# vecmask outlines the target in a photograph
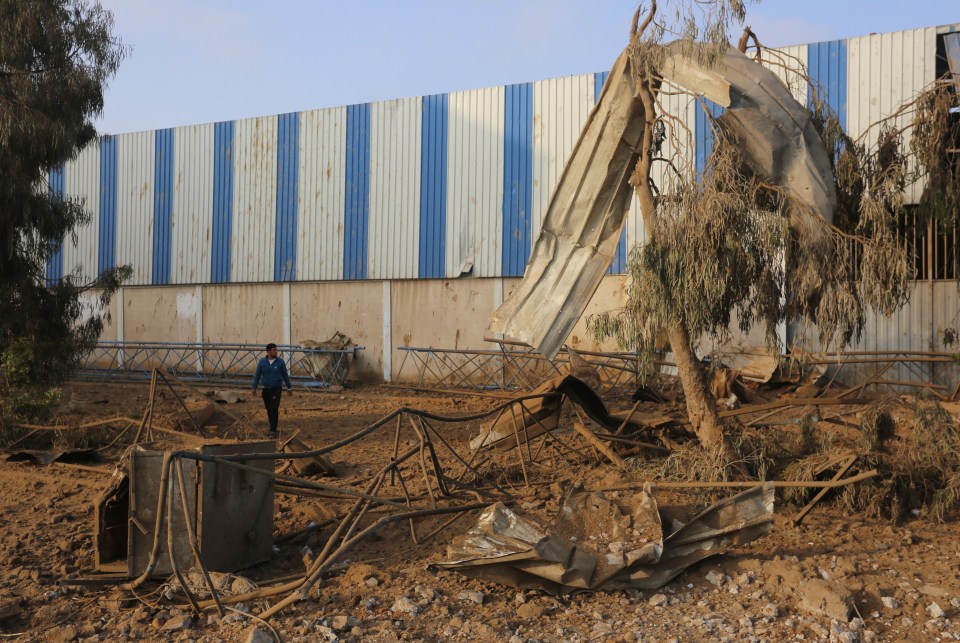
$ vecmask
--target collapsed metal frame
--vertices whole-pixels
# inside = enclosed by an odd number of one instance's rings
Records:
[[[264,350],[263,345],[218,343],[130,342],[101,341],[85,358],[76,375],[77,379],[101,379],[123,381],[137,381],[150,380],[154,368],[183,380],[197,382],[231,384],[249,384]],[[326,388],[343,382],[337,380],[348,370],[349,360],[364,346],[354,346],[344,349],[306,348],[295,345],[278,345],[278,353],[285,358],[292,383],[307,388]],[[317,365],[317,361],[325,361],[321,370]]]
[[[506,340],[485,338],[485,341],[497,344],[500,349],[474,350],[413,347],[398,347],[405,353],[398,374],[398,380],[415,383],[416,386],[430,388],[458,388],[508,391],[531,390],[564,373],[564,369],[571,361],[571,351],[564,347],[552,361],[527,344]],[[635,353],[583,351],[573,351],[598,371],[601,381],[600,393],[632,392],[639,382],[642,371],[641,361]],[[655,361],[656,366],[670,365],[666,362]]]

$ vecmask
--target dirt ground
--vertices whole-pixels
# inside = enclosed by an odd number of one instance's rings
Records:
[[[474,580],[451,572],[428,572],[427,563],[445,559],[448,542],[471,526],[477,514],[468,514],[423,544],[414,544],[406,524],[394,526],[356,547],[306,599],[281,612],[271,623],[281,641],[343,640],[348,641],[438,640],[489,641],[781,641],[785,640],[894,641],[960,640],[960,536],[955,523],[938,524],[915,518],[899,523],[853,516],[828,503],[819,504],[799,527],[789,522],[797,507],[779,503],[773,531],[730,555],[708,559],[657,591],[633,591],[552,597]],[[0,462],[0,604],[17,604],[20,612],[0,620],[0,636],[17,641],[128,640],[218,641],[273,640],[271,631],[248,614],[261,612],[263,602],[236,605],[222,618],[212,610],[197,618],[164,600],[164,585],[145,592],[140,601],[105,590],[62,585],[61,580],[94,574],[94,501],[108,484],[113,463],[133,436],[118,437],[118,429],[96,430],[86,441],[103,449],[102,472],[68,466]],[[327,445],[368,425],[402,406],[444,415],[463,415],[485,411],[502,400],[494,398],[411,392],[388,387],[356,387],[337,392],[299,393],[282,401],[281,435],[297,430],[309,445]],[[76,383],[66,385],[60,422],[72,424],[117,416],[141,417],[148,395],[148,384]],[[337,485],[359,485],[389,460],[395,434],[390,429],[333,453],[342,475],[324,480]],[[278,544],[272,561],[237,573],[262,587],[272,579],[304,573],[301,548],[321,549],[330,530],[321,530]],[[555,508],[550,482],[597,475],[596,465],[529,472],[541,483],[527,490],[515,474],[511,482],[524,507]],[[275,535],[289,534],[315,520],[328,500],[276,493]],[[227,410],[266,430],[266,420],[260,399],[247,397]],[[831,601],[846,591],[853,596],[855,616],[847,623],[828,616]],[[453,446],[464,446],[478,431],[478,422],[450,426],[447,436]],[[659,504],[705,504],[702,495],[656,493]],[[177,411],[173,397],[165,394],[157,406],[158,426]],[[74,432],[52,436],[59,446],[87,446]],[[630,400],[607,400],[612,409],[628,408]],[[420,534],[443,522],[438,518],[417,528]]]

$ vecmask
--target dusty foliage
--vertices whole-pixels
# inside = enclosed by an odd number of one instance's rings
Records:
[[[632,248],[628,260],[628,302],[623,309],[592,317],[589,322],[598,339],[615,338],[624,347],[645,354],[664,345],[662,329],[681,322],[693,338],[710,336],[721,341],[729,335],[734,318],[741,329],[764,327],[769,346],[782,350],[775,330],[782,322],[797,320],[816,329],[823,348],[839,350],[860,337],[867,309],[887,316],[906,302],[910,267],[898,227],[917,210],[905,202],[905,189],[919,180],[926,182],[920,212],[955,226],[960,208],[960,167],[946,151],[960,146],[960,119],[949,111],[959,105],[956,93],[945,83],[934,84],[855,141],[845,133],[818,87],[796,61],[791,73],[806,78],[812,89],[811,118],[830,155],[838,201],[833,223],[810,224],[811,217],[802,204],[747,169],[739,144],[725,133],[722,120],[702,106],[715,132],[715,145],[704,172],[699,175],[690,159],[680,159],[676,150],[693,148],[692,132],[659,105],[650,157],[669,168],[659,185],[653,182],[654,171],[633,181],[650,184],[657,197],[657,208],[646,246]],[[632,46],[641,79],[656,82],[661,40],[673,35],[708,63],[729,45],[724,31],[732,21],[742,19],[743,3],[704,3],[712,13],[705,22],[694,10],[680,10],[672,23],[653,21]]]
[[[780,469],[780,476],[785,479],[812,480],[831,475],[836,466],[824,468],[824,464],[850,453],[860,453],[854,472],[876,468],[881,475],[868,481],[844,487],[837,492],[836,499],[845,509],[872,517],[901,518],[906,512],[914,510],[925,513],[935,520],[942,521],[960,512],[960,432],[949,413],[934,400],[919,400],[908,406],[898,434],[894,408],[904,406],[897,398],[885,398],[871,404],[861,415],[859,438],[851,441],[834,440],[827,443],[819,440],[816,448],[799,457],[788,456]],[[784,490],[783,498],[788,501],[805,502],[814,491],[802,489]]]

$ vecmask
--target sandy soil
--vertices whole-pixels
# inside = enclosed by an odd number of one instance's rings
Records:
[[[426,563],[444,559],[448,542],[469,527],[476,514],[465,517],[424,544],[414,544],[404,523],[361,545],[304,600],[271,621],[282,641],[346,640],[582,641],[803,640],[960,640],[960,538],[955,524],[936,524],[916,519],[899,524],[864,519],[823,503],[797,528],[788,521],[797,508],[779,504],[773,532],[731,555],[707,560],[658,591],[549,597],[472,580],[453,573],[427,572]],[[163,604],[163,588],[136,601],[107,590],[61,586],[61,579],[93,574],[93,502],[108,483],[111,466],[130,434],[104,452],[103,473],[54,464],[47,467],[0,461],[0,607],[13,600],[20,613],[0,619],[0,636],[17,640],[151,640],[204,641],[272,640],[268,629],[250,617],[231,610],[224,619],[211,611],[196,619],[186,611]],[[404,406],[453,416],[474,413],[494,407],[498,399],[411,392],[385,387],[361,387],[334,393],[306,393],[283,399],[281,431],[297,431],[311,445],[329,444]],[[60,420],[75,423],[120,415],[139,417],[146,403],[148,385],[72,383],[65,388],[64,400],[76,400]],[[332,484],[359,485],[388,460],[394,444],[392,428],[333,454],[343,473]],[[330,531],[319,531],[280,545],[273,561],[239,573],[262,587],[271,579],[304,572],[300,551],[305,544],[318,552]],[[337,503],[277,493],[275,529],[277,536],[300,529]],[[549,481],[599,475],[595,464],[577,469],[531,471],[531,476],[545,483],[527,491],[515,476],[512,482],[525,507],[556,507]],[[842,622],[809,606],[817,602],[826,607],[843,592],[852,594],[856,610],[852,621]],[[267,420],[259,399],[247,398],[227,410],[265,429]],[[476,422],[449,426],[448,440],[460,448],[479,430]],[[174,397],[165,394],[156,407],[160,426],[176,414]],[[661,505],[702,503],[705,498],[681,494],[656,494]],[[118,435],[112,428],[89,435],[93,444],[107,444]],[[60,446],[84,445],[73,433],[55,437]],[[421,534],[442,521],[438,518],[417,528]],[[260,611],[260,603],[239,606],[240,611]],[[213,419],[225,427],[233,421],[220,414]],[[612,400],[612,408],[626,408],[628,400]],[[655,415],[655,404],[642,409]]]

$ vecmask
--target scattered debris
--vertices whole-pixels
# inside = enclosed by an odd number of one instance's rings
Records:
[[[564,499],[557,522],[545,530],[499,503],[485,510],[473,528],[449,547],[448,557],[452,560],[432,564],[435,569],[455,570],[465,575],[525,589],[538,589],[554,595],[579,590],[655,589],[663,586],[688,567],[708,557],[723,553],[767,533],[772,522],[774,493],[771,485],[754,488],[716,503],[665,537],[657,504],[647,490],[614,500],[599,492],[573,491]],[[605,533],[607,540],[596,540]]]

